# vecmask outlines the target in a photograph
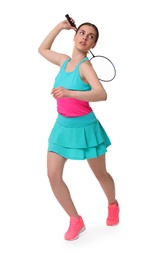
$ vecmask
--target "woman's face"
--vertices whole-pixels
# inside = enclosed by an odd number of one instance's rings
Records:
[[[92,26],[84,25],[82,26],[81,26],[74,37],[75,47],[82,51],[87,52],[90,50],[88,49],[94,48],[96,44],[96,39],[97,37],[95,29]]]

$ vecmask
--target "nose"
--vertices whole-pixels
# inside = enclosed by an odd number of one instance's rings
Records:
[[[84,34],[83,37],[83,38],[86,42],[87,37],[88,36]]]

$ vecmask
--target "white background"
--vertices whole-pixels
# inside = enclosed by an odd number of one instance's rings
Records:
[[[156,60],[157,56],[156,49],[157,44],[156,31],[156,8],[155,1],[136,0],[128,1],[124,0],[96,1],[75,1],[69,0],[63,1],[41,0],[14,1],[8,0],[0,3],[0,72],[0,179],[0,240],[0,258],[4,260],[14,259],[19,260],[31,259],[35,260],[64,259],[116,259],[128,260],[137,259],[156,259],[157,255],[155,250],[157,225],[156,200],[157,196],[156,187],[156,176],[157,170],[156,161],[157,133],[156,120]],[[114,62],[118,74],[113,82],[104,84],[108,97],[108,101],[91,104],[97,116],[105,128],[112,141],[112,146],[108,149],[107,158],[107,168],[115,180],[117,191],[117,196],[121,208],[120,217],[121,221],[119,226],[111,228],[105,226],[107,211],[107,201],[102,191],[87,165],[86,161],[68,161],[65,170],[64,175],[78,210],[84,219],[87,229],[78,240],[71,242],[64,241],[63,236],[69,224],[69,219],[57,202],[52,194],[46,173],[46,161],[47,139],[56,117],[56,104],[50,94],[58,68],[47,61],[38,54],[38,46],[53,27],[62,20],[68,12],[75,20],[77,25],[87,21],[95,23],[100,31],[100,39],[94,50],[94,54],[104,54]],[[66,31],[61,33],[55,43],[56,50],[71,55],[73,44],[73,31]]]

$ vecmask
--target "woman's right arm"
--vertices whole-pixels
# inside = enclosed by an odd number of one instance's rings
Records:
[[[59,66],[62,64],[65,59],[69,58],[69,56],[53,51],[51,48],[55,39],[60,32],[64,29],[68,29],[67,30],[71,29],[75,29],[75,28],[71,26],[67,20],[65,20],[63,21],[53,28],[51,32],[49,33],[41,44],[39,48],[38,47],[38,52],[45,58],[49,61]]]

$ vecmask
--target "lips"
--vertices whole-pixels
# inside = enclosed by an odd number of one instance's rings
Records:
[[[86,42],[81,41],[80,44],[85,46],[86,44]]]

